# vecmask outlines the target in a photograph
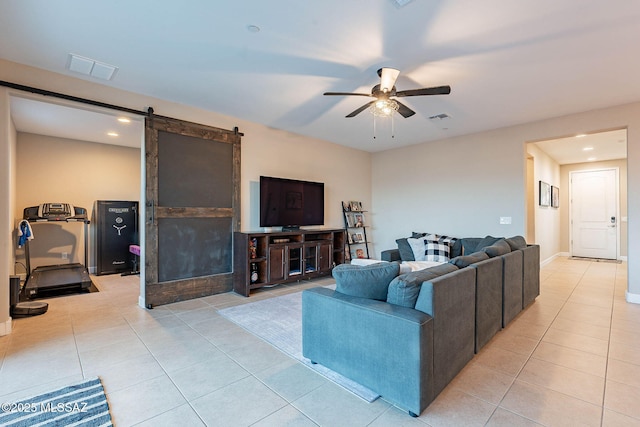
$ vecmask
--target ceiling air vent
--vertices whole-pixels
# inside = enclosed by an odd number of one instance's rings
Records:
[[[401,8],[405,6],[413,0],[392,0],[392,2],[396,8]]]
[[[73,54],[69,54],[67,64],[67,68],[72,71],[105,80],[111,80],[114,76],[118,68],[114,66],[88,58]]]
[[[429,117],[430,120],[440,120],[449,119],[450,117],[449,115],[445,113],[441,113],[441,114],[434,115]]]

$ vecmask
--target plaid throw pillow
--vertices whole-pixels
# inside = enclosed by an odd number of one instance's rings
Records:
[[[441,241],[429,240],[425,240],[425,261],[442,262],[448,262],[449,260],[450,247],[448,243],[445,243]]]
[[[448,236],[447,236],[442,235],[438,236],[438,241],[444,243],[448,244],[450,247],[453,246],[458,239],[457,238]]]

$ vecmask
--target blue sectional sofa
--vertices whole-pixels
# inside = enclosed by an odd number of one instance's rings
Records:
[[[508,239],[460,239],[451,245],[455,256],[446,263],[422,270],[401,274],[397,250],[385,251],[385,261],[368,266],[340,265],[334,268],[335,290],[319,287],[302,291],[303,356],[315,363],[319,363],[375,391],[387,400],[415,416],[423,411],[485,344],[539,294],[539,246],[527,245],[522,237]]]

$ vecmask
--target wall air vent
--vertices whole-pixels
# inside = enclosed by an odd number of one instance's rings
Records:
[[[118,69],[117,67],[104,63],[88,58],[73,54],[69,54],[67,64],[67,68],[72,71],[93,77],[105,80],[112,80]]]

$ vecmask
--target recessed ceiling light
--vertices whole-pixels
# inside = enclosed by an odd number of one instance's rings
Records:
[[[583,151],[591,151],[595,148],[591,147],[585,147],[584,146]]]
[[[119,122],[124,123],[129,123],[132,121],[128,118],[124,117],[121,117],[117,119]]]
[[[114,132],[108,132],[107,135],[113,137],[118,137],[119,135],[118,133]]]

